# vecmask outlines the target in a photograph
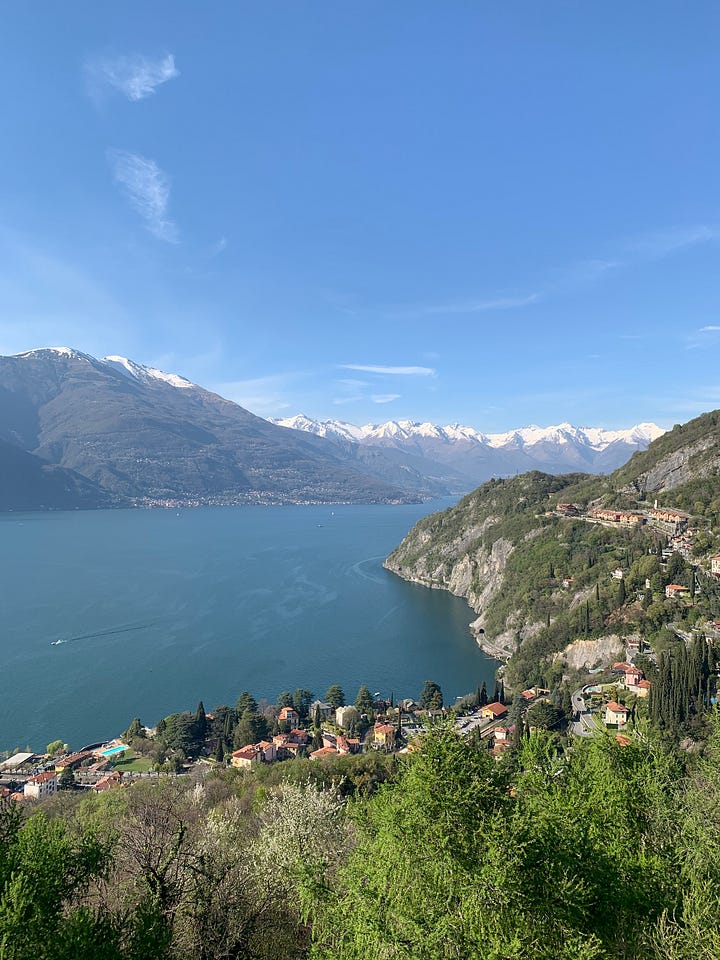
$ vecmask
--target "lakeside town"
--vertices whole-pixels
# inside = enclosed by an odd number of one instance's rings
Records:
[[[570,736],[589,737],[611,732],[625,746],[649,714],[648,703],[654,682],[645,674],[658,672],[658,655],[636,631],[624,637],[623,659],[587,667],[587,677],[567,696],[537,685],[506,697],[501,670],[491,697],[484,684],[451,705],[445,704],[439,685],[427,680],[419,699],[383,699],[362,685],[354,703],[346,703],[342,688],[332,684],[322,701],[303,689],[281,694],[276,704],[258,702],[245,690],[234,708],[222,706],[207,714],[201,702],[196,712],[176,713],[160,721],[156,727],[146,727],[135,717],[127,731],[112,741],[93,743],[75,751],[58,739],[41,754],[29,750],[0,754],[0,796],[22,803],[41,801],[63,789],[89,790],[98,793],[152,777],[177,776],[229,767],[240,771],[302,757],[314,762],[375,751],[402,754],[416,750],[419,737],[437,723],[452,724],[459,733],[498,757],[536,728]],[[666,545],[658,549],[658,560],[666,570],[674,555],[680,556],[692,572],[689,582],[664,584],[662,597],[690,607],[701,589],[697,565],[690,562],[696,530],[690,527],[690,515],[677,509],[653,507],[647,510],[594,509],[584,514],[576,504],[559,502],[553,512],[560,516],[612,527],[636,528],[647,523],[665,538]],[[689,649],[694,642],[706,648],[720,638],[720,620],[697,623],[689,631],[671,623],[672,634]],[[720,580],[720,557],[709,557],[707,576]],[[707,679],[707,704],[715,703],[715,669]],[[620,566],[611,571],[611,578],[624,586],[627,570]],[[637,603],[653,592],[649,578],[635,596]],[[573,590],[573,577],[558,578],[563,589]],[[565,688],[572,677],[562,677]]]
[[[565,729],[564,713],[552,704],[549,690],[537,687],[525,690],[505,704],[502,682],[495,685],[494,699],[489,699],[484,682],[476,692],[461,698],[450,708],[443,705],[440,687],[429,680],[419,701],[408,698],[399,701],[375,699],[365,703],[366,713],[353,704],[334,705],[318,699],[309,704],[302,715],[293,705],[265,706],[263,715],[248,693],[243,694],[246,706],[239,719],[261,717],[268,731],[267,736],[225,754],[222,734],[217,735],[218,718],[227,730],[228,708],[221,708],[219,715],[205,713],[201,703],[196,713],[177,714],[167,720],[186,724],[188,735],[194,726],[196,750],[171,749],[169,760],[154,764],[143,747],[163,741],[163,729],[143,727],[136,719],[122,737],[72,751],[58,740],[44,753],[18,752],[0,762],[0,796],[18,802],[41,801],[64,789],[81,789],[99,793],[153,777],[178,776],[230,767],[240,771],[302,757],[314,761],[369,752],[408,754],[417,748],[419,737],[438,723],[452,724],[461,736],[468,737],[498,757],[520,738],[536,729]],[[609,682],[588,684],[573,694],[573,717],[566,730],[578,736],[590,736],[604,730],[617,731],[620,739],[637,711],[612,699],[621,690],[639,699],[647,698],[651,685],[631,662],[614,663]],[[627,650],[628,661],[643,650],[642,644],[630,640]],[[370,692],[363,686],[357,701],[367,700]],[[343,699],[340,687],[332,686],[328,692]]]

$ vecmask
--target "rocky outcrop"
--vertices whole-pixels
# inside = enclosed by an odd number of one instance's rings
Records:
[[[407,580],[427,587],[446,590],[465,599],[470,607],[478,616],[469,626],[481,647],[493,656],[508,657],[514,647],[513,635],[489,638],[484,635],[483,617],[490,603],[501,588],[506,565],[513,548],[509,540],[499,538],[489,548],[483,544],[482,534],[497,521],[497,517],[489,517],[455,537],[437,544],[433,531],[426,528],[414,528],[384,563],[385,568]]]
[[[717,456],[704,457],[705,452],[716,445],[717,441],[715,435],[710,434],[669,454],[647,471],[639,475],[632,485],[634,489],[646,492],[660,492],[673,489],[687,482],[703,477],[717,474],[719,462]]]
[[[562,662],[566,668],[577,670],[602,666],[613,663],[621,656],[624,648],[624,643],[621,637],[615,633],[595,639],[580,639],[570,644],[562,651],[556,654],[554,659]]]

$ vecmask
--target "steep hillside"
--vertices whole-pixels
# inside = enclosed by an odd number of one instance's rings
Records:
[[[647,450],[637,453],[615,473],[614,482],[619,489],[626,485],[640,493],[670,491],[688,482],[706,478],[716,478],[720,472],[720,411],[711,411],[683,425],[678,425],[653,442]]]
[[[39,457],[32,455],[5,441],[0,439],[0,503],[5,510],[21,511],[41,509],[66,509],[108,507],[125,504],[122,498],[114,498],[87,479],[72,471],[48,464]]]
[[[556,519],[544,516],[551,498],[556,498],[568,487],[581,481],[581,475],[556,477],[532,471],[514,479],[490,481],[449,509],[421,520],[385,561],[386,568],[404,578],[429,587],[445,589],[466,599],[473,610],[479,615],[471,627],[484,649],[499,656],[510,656],[516,648],[517,631],[532,632],[545,615],[538,612],[535,622],[520,625],[514,610],[503,615],[511,560],[518,551],[524,556],[530,544],[533,552],[537,549],[541,535],[549,530],[549,539],[555,538]]]
[[[149,500],[169,499],[210,502],[352,502],[414,499],[418,496],[368,472],[360,462],[350,462],[337,446],[321,438],[285,430],[184,379],[115,356],[100,360],[67,348],[49,348],[0,359],[0,439],[49,463],[75,472],[115,497]]]
[[[431,587],[445,589],[465,598],[477,616],[470,627],[485,650],[509,660],[508,676],[525,683],[534,678],[548,680],[547,660],[579,639],[590,640],[625,632],[643,620],[641,611],[626,607],[625,585],[641,594],[648,580],[662,573],[660,550],[666,541],[664,533],[648,525],[600,524],[589,515],[594,507],[648,508],[655,499],[697,515],[701,533],[695,545],[708,552],[716,543],[711,530],[720,528],[720,482],[716,476],[720,457],[720,414],[712,413],[674,429],[609,477],[593,477],[577,474],[556,477],[534,471],[513,479],[489,481],[447,511],[426,518],[416,525],[386,561],[386,567],[404,578]],[[567,516],[556,509],[561,502],[574,504],[583,516]],[[617,568],[624,571],[623,596],[613,573]],[[662,577],[649,589],[662,599]]]

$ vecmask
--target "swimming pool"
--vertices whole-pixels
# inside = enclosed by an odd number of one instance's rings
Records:
[[[101,751],[101,755],[106,757],[120,752],[126,751],[129,748],[125,745],[120,745]]]

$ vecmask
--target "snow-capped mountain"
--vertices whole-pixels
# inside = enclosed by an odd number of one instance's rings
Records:
[[[636,450],[643,450],[665,431],[654,423],[642,423],[623,430],[611,430],[595,427],[576,427],[568,423],[544,427],[534,425],[496,434],[482,432],[470,426],[455,424],[441,426],[426,422],[403,420],[358,426],[332,419],[319,421],[301,415],[272,422],[281,426],[313,433],[340,442],[398,450],[454,470],[476,484],[492,476],[507,475],[531,469],[541,469],[555,474],[577,469],[592,472],[608,472],[623,464]]]
[[[406,456],[372,449],[370,457],[356,445],[341,451],[337,444],[304,432],[284,430],[180,376],[115,355],[99,359],[69,347],[47,347],[0,358],[0,481],[0,509],[119,504],[174,501],[186,503],[404,501],[447,491],[445,484],[431,484],[423,472],[406,467]]]
[[[178,375],[162,371],[136,362],[121,356],[109,356],[98,359],[69,347],[61,346],[34,349],[15,355],[20,358],[28,358],[48,356],[69,359],[83,360],[92,365],[103,365],[123,374],[124,376],[142,383],[149,383],[153,381],[162,381],[181,389],[197,389],[195,384]]]

